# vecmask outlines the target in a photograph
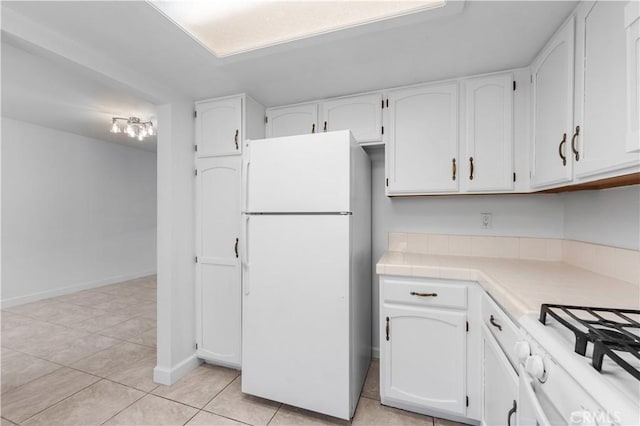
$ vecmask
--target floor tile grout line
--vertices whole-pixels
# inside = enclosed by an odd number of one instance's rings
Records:
[[[270,425],[273,420],[282,407],[283,405],[283,403],[279,403],[278,407],[267,423],[267,426]]]
[[[99,425],[103,425],[109,421],[113,419],[118,415],[150,394],[146,392],[143,392],[143,395],[139,398],[136,399],[132,402],[117,412],[112,416],[108,418]],[[138,391],[138,390],[132,387],[124,385],[108,379],[105,379],[122,386],[130,388],[134,390]]]
[[[198,409],[195,414],[192,415],[187,421],[183,423],[183,426],[187,425],[187,423],[188,423],[202,411],[202,409]]]
[[[153,391],[150,391],[149,394],[156,397],[172,402],[187,406],[188,407],[193,408],[199,410],[203,410],[203,408],[198,407],[185,402],[179,401],[169,398],[165,396],[154,394]],[[157,387],[153,389],[157,389]]]
[[[97,376],[93,376],[99,379],[95,381],[74,392],[66,397],[56,402],[37,412],[33,414],[18,424],[21,424],[27,421],[45,411],[59,404],[75,395],[96,384],[100,382],[103,378]]]
[[[212,397],[203,405],[202,410],[208,405],[233,383],[238,377],[241,377],[241,374],[239,374],[235,377],[226,385]],[[207,411],[208,413],[208,410],[204,410]],[[217,413],[213,413],[216,414],[217,416]]]
[[[90,331],[82,329],[75,328],[68,325],[57,323],[52,322],[48,320],[40,319],[35,317],[29,316],[22,314],[17,314],[9,311],[3,310],[3,312],[7,312],[13,315],[18,315],[30,320],[61,327],[74,331],[83,332],[90,334],[96,334],[97,331]],[[141,317],[145,314],[138,314],[119,323],[104,328],[99,330],[98,331],[102,331],[107,328],[121,324],[132,319]],[[114,312],[107,312],[97,316],[101,316],[110,314],[116,314],[118,311]],[[96,317],[90,317],[83,320],[95,318]],[[129,308],[124,308],[121,310],[128,309]],[[59,301],[55,303],[60,303]]]

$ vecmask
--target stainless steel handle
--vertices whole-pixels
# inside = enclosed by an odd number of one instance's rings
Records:
[[[471,157],[469,158],[470,166],[470,175],[469,179],[472,180],[473,180],[474,176],[474,162],[473,157]]]
[[[498,328],[499,331],[502,331],[502,326],[496,322],[494,317],[495,316],[491,315],[489,320],[491,325],[497,328]]]
[[[563,147],[566,143],[567,135],[565,132],[563,135],[563,138],[559,145],[558,150],[559,155],[562,160],[563,164],[563,166],[566,166],[567,160],[566,161],[566,157],[564,154]]]
[[[239,242],[239,238],[236,238],[235,241],[234,249],[235,253],[235,257],[238,258],[239,256],[238,248]]]
[[[514,399],[513,401],[513,406],[508,412],[507,422],[507,426],[511,426],[511,419],[512,415],[516,413],[517,409],[517,403]]]
[[[416,292],[412,291],[411,293],[410,291],[410,295],[420,297],[436,297],[438,296],[437,293],[424,293]]]
[[[457,171],[456,160],[454,157],[452,160],[452,180],[456,181],[456,173]]]
[[[572,151],[574,153],[576,162],[577,161],[579,161],[580,156],[576,144],[577,137],[579,136],[580,132],[580,126],[576,126],[574,136],[573,134],[571,143]]]
[[[235,149],[237,150],[239,149],[238,138],[239,134],[239,130],[237,129],[235,132],[234,140],[235,144]]]

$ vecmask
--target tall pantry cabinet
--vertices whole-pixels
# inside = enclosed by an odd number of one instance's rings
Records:
[[[239,369],[241,360],[241,234],[242,166],[241,154],[244,139],[264,138],[264,108],[245,94],[229,97],[196,102],[195,126],[196,130],[195,163],[196,197],[196,355],[207,361]]]

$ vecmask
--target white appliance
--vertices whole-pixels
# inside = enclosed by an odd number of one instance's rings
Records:
[[[245,190],[243,217],[244,258],[243,263],[243,323],[242,392],[344,419],[353,417],[370,360],[371,343],[370,160],[348,131],[246,141],[243,167]]]
[[[548,316],[543,325],[537,315],[528,315],[520,319],[521,329],[520,339],[516,344],[515,351],[519,361],[519,383],[517,409],[518,425],[640,425],[640,381],[609,357],[604,357],[601,372],[592,366],[593,344],[588,342],[585,356],[575,352],[576,336],[573,332],[554,318]],[[618,354],[636,369],[640,368],[640,363],[635,354]],[[569,321],[574,324],[573,318],[568,317]]]

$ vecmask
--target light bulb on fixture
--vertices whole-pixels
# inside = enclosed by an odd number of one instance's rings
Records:
[[[141,141],[148,136],[152,136],[156,133],[152,121],[143,121],[137,117],[131,117],[127,118],[121,117],[112,117],[112,125],[110,128],[110,132],[115,133],[125,133],[132,138],[136,138]],[[122,125],[118,124],[121,120]]]
[[[112,119],[112,125],[110,131],[112,133],[120,133],[121,131],[121,130],[117,123],[117,121],[114,117],[114,119]]]

